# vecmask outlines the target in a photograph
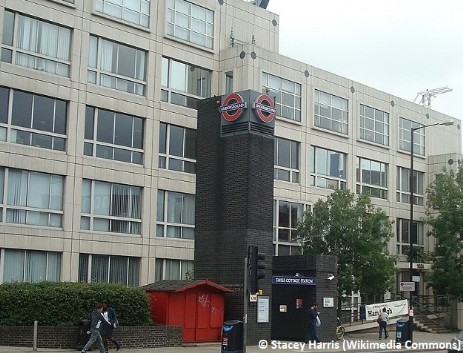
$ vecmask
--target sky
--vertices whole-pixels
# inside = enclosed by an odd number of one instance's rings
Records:
[[[431,108],[438,111],[463,120],[463,0],[301,0],[270,0],[267,9],[279,15],[280,37],[280,54],[361,83],[413,102],[419,92],[448,86],[452,91],[447,93],[439,94],[431,102]]]

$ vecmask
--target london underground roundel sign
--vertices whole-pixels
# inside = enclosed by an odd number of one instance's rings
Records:
[[[246,103],[240,95],[236,93],[231,93],[224,99],[223,104],[219,109],[224,119],[230,122],[237,120],[242,115],[244,111],[247,107]]]
[[[276,111],[273,100],[267,95],[260,95],[253,104],[253,108],[255,113],[259,118],[261,120],[266,123],[268,123],[272,121],[275,117],[276,113]]]

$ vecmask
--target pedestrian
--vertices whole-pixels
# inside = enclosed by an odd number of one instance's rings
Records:
[[[309,342],[314,341],[317,343],[321,342],[320,341],[318,334],[317,329],[320,325],[319,313],[317,311],[317,304],[313,303],[309,310],[308,315],[309,322],[308,323],[308,330],[306,340],[307,343],[311,343]]]
[[[389,320],[389,316],[386,310],[386,308],[383,308],[378,317],[379,329],[379,340],[383,339],[382,338],[382,331],[384,331],[384,336],[386,340],[389,336],[389,335],[387,331],[387,327]]]
[[[118,322],[117,315],[115,310],[112,306],[108,300],[104,306],[103,315],[106,321],[103,327],[102,335],[103,337],[103,342],[106,352],[108,352],[108,342],[111,341],[116,347],[116,351],[120,350],[120,345],[117,340],[113,338],[113,329],[118,326]]]
[[[94,310],[91,315],[90,330],[91,335],[88,341],[80,353],[85,353],[96,343],[100,352],[101,353],[105,353],[105,350],[100,332],[101,326],[105,320],[102,313],[104,306],[103,304],[97,304]]]

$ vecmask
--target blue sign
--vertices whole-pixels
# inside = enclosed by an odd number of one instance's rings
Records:
[[[316,278],[314,277],[289,276],[272,276],[272,284],[276,284],[297,285],[316,285]]]

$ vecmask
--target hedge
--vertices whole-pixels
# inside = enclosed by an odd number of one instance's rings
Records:
[[[149,310],[149,299],[145,291],[139,288],[133,288],[118,284],[98,283],[44,282],[34,283],[16,282],[0,284],[0,302],[2,306],[0,313],[0,325],[13,326],[32,326],[34,321],[38,321],[39,325],[54,326],[67,326],[78,325],[81,319],[89,318],[92,311],[97,303],[110,302],[116,310],[120,324],[126,326],[142,326],[151,325]]]

